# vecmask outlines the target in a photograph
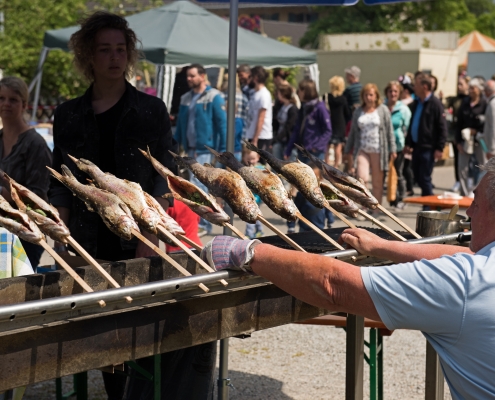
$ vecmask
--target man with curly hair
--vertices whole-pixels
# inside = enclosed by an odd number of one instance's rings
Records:
[[[59,172],[64,163],[82,183],[88,177],[76,167],[68,155],[91,160],[103,170],[120,178],[139,183],[144,190],[154,196],[165,210],[173,200],[165,200],[161,196],[168,191],[167,183],[154,169],[147,159],[141,155],[138,149],[150,149],[152,155],[172,171],[177,171],[168,150],[177,151],[177,145],[172,136],[169,114],[163,101],[138,91],[125,79],[131,77],[139,57],[138,40],[125,19],[107,12],[96,12],[81,22],[81,28],[71,36],[69,45],[74,54],[74,64],[91,84],[83,96],[66,102],[56,109],[54,121],[54,145],[53,168]],[[107,228],[97,214],[89,212],[84,204],[65,187],[56,180],[52,180],[49,195],[51,203],[58,209],[63,219],[70,228],[73,236],[90,254],[99,259],[114,261],[151,256],[156,254],[141,243],[122,241]],[[168,398],[205,398],[211,389],[216,346],[212,343],[162,355],[162,367],[161,388]],[[127,377],[103,373],[108,399],[137,398],[144,399],[153,398],[152,392],[146,386],[148,382],[140,383],[135,378],[136,372],[131,369],[131,377],[124,395]],[[136,360],[142,368],[153,370],[148,359]],[[57,243],[55,248],[59,253],[68,251],[64,244]],[[198,363],[203,367],[204,377],[194,371]],[[199,392],[204,387],[203,393],[192,397],[187,390]],[[153,243],[158,244],[156,237],[143,233]],[[211,360],[205,360],[204,354],[212,354]]]

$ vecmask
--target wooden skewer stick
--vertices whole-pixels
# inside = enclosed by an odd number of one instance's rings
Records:
[[[132,230],[132,234],[135,236],[153,250],[166,261],[170,263],[174,267],[185,276],[191,276],[191,273],[184,268],[177,262],[171,257],[157,246],[155,245],[145,237],[140,232],[136,230]],[[209,290],[204,284],[200,283],[199,286],[205,293],[209,292]]]
[[[312,222],[307,219],[299,212],[295,215],[300,219],[312,229],[321,236],[327,241],[333,245],[338,249],[340,250],[344,250],[344,247],[343,247],[337,242],[332,238],[325,233],[319,228],[312,223]]]
[[[241,239],[245,240],[249,240],[250,239],[246,236],[244,234],[231,224],[226,222],[226,223],[223,224],[223,226],[228,228]]]
[[[54,259],[86,292],[94,292],[92,288],[60,257],[61,256],[47,244],[45,240],[41,240],[39,243]],[[106,303],[102,300],[97,301],[101,307],[105,307]]]
[[[193,241],[189,238],[184,235],[180,234],[175,235],[181,240],[185,242],[189,245],[194,248],[199,252],[200,252],[204,249],[200,245]]]
[[[262,216],[258,215],[257,219],[260,220],[260,221],[274,232],[281,238],[295,249],[299,251],[306,252],[303,248],[273,225],[269,222]]]
[[[325,208],[326,208],[330,211],[338,218],[347,225],[351,228],[354,229],[357,227],[340,213],[338,212],[332,207],[327,202],[325,206]]]
[[[405,238],[390,228],[373,217],[362,210],[359,210],[359,212],[362,216],[370,221],[374,224],[378,226],[385,231],[397,239],[403,241],[407,241]]]
[[[384,207],[380,204],[378,206],[379,209],[406,230],[406,231],[410,233],[415,237],[419,239],[423,238],[415,231],[399,218],[397,217]]]
[[[181,248],[186,254],[192,258],[210,273],[215,272],[210,266],[197,255],[193,252],[186,246],[177,238],[170,232],[161,226],[156,227],[173,242],[176,246]],[[223,279],[219,281],[223,284],[222,285],[226,286],[229,284]]]
[[[98,264],[96,260],[70,235],[67,239],[68,243],[80,254],[83,259],[96,269],[96,270],[112,287],[117,288],[121,287],[114,279],[111,275],[106,272],[100,264]],[[129,296],[124,297],[129,304],[134,300]]]

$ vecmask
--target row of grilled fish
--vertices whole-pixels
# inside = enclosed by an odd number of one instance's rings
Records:
[[[265,204],[277,214],[288,220],[292,221],[297,218],[298,210],[277,174],[267,170],[241,164],[231,152],[219,153],[209,148],[219,162],[227,166],[227,170],[216,168],[208,164],[201,165],[192,157],[181,157],[172,153],[177,164],[190,170],[209,190],[211,194],[207,194],[187,180],[177,177],[146,152],[140,150],[152,163],[156,170],[168,180],[171,196],[182,201],[202,217],[218,225],[229,221],[216,202],[213,196],[220,197],[226,201],[237,215],[246,222],[253,223],[261,213],[250,190],[259,195]],[[323,208],[328,204],[338,211],[352,217],[358,215],[358,207],[351,198],[363,206],[375,208],[378,203],[363,183],[330,166],[308,153],[317,166],[323,170],[323,176],[330,181],[319,182],[311,167],[299,161],[283,161],[249,143],[245,143],[249,149],[255,151],[269,163],[273,170],[282,176],[293,185],[316,207]]]
[[[159,229],[160,225],[173,234],[186,234],[175,220],[166,213],[158,202],[150,195],[142,190],[139,184],[118,178],[111,174],[103,172],[93,163],[84,159],[80,159],[70,156],[78,168],[90,176],[91,180],[89,185],[81,184],[66,166],[62,164],[62,175],[49,167],[52,175],[66,186],[85,203],[88,210],[98,212],[109,229],[124,240],[131,240],[133,230],[139,230],[138,224],[147,231],[155,235],[161,240],[170,244],[175,244]]]
[[[271,171],[241,164],[231,152],[219,153],[210,149],[219,162],[227,166],[227,170],[216,168],[208,164],[200,165],[195,159],[172,154],[177,164],[187,168],[210,190],[209,195],[189,181],[175,175],[151,156],[150,152],[141,151],[150,161],[159,174],[167,179],[171,194],[165,196],[171,196],[183,202],[196,213],[214,224],[221,225],[229,221],[229,217],[218,204],[215,197],[223,198],[241,219],[253,224],[261,213],[251,191],[255,192],[276,213],[291,222],[297,218],[298,210],[279,177]],[[98,212],[110,230],[126,240],[131,239],[133,229],[139,229],[137,224],[166,242],[174,244],[157,228],[161,225],[174,234],[184,234],[182,228],[168,215],[154,198],[142,190],[139,184],[118,178],[102,171],[90,161],[71,157],[77,167],[91,177],[90,185],[82,185],[64,164],[61,174],[49,168],[51,173],[84,202],[89,210]],[[298,146],[322,171],[324,176],[329,182],[319,182],[309,166],[299,161],[283,161],[249,143],[245,143],[249,149],[257,152],[279,174],[298,189],[315,207],[322,208],[329,204],[338,211],[352,217],[357,216],[358,208],[354,201],[368,208],[376,208],[378,202],[362,182],[321,161],[303,148]],[[36,243],[46,234],[55,240],[66,243],[70,232],[61,219],[56,209],[26,188],[4,175],[10,183],[12,196],[19,210],[14,210],[5,199],[0,198],[0,224],[24,239]]]

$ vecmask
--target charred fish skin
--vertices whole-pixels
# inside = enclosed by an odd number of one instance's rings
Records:
[[[247,147],[251,150],[255,151],[269,163],[275,171],[282,175],[303,194],[305,198],[318,208],[322,208],[326,206],[326,201],[321,190],[317,179],[311,167],[299,161],[296,162],[279,160],[269,153],[259,149],[255,146],[249,143],[245,142]]]
[[[136,222],[135,222],[129,209],[125,203],[121,201],[119,197],[107,191],[97,188],[94,186],[84,185],[79,182],[65,165],[61,165],[62,174],[48,167],[53,176],[67,187],[81,200],[85,203],[88,210],[93,212],[97,211],[103,220],[106,226],[115,234],[125,240],[130,240],[132,237],[132,230],[140,230]]]
[[[26,213],[11,207],[11,206],[4,197],[0,195],[0,225],[1,225],[10,232],[18,236],[18,237],[31,243],[37,244],[44,239],[43,234],[35,223],[29,219]]]
[[[304,148],[296,144],[296,147],[301,151],[305,153],[322,171],[324,178],[330,181],[339,189],[351,199],[365,207],[373,209],[377,207],[379,203],[377,199],[376,199],[362,182],[337,169],[337,168],[331,166],[318,159]]]
[[[89,175],[98,187],[116,195],[128,206],[133,216],[142,227],[153,234],[157,234],[157,227],[160,223],[161,219],[157,211],[147,205],[143,190],[139,184],[118,178],[111,174],[103,172],[93,162],[83,159],[78,159],[69,155],[79,169]]]
[[[230,219],[223,209],[218,204],[214,197],[206,193],[201,189],[189,181],[181,177],[177,176],[152,156],[149,150],[146,152],[140,149],[141,153],[150,161],[155,169],[162,177],[166,179],[171,193],[164,197],[172,197],[184,203],[194,212],[210,222],[221,226],[225,223],[230,222]]]
[[[9,181],[11,192],[11,196],[19,209],[27,214],[31,220],[35,222],[43,233],[56,241],[63,243],[67,243],[67,239],[70,235],[70,232],[60,217],[57,209],[32,192],[28,189],[21,185],[4,173],[4,178]],[[29,207],[25,204],[28,203]]]
[[[329,182],[324,182],[320,182],[320,187],[327,200],[335,210],[344,214],[350,217],[355,218],[358,216],[359,210],[356,204],[346,196],[342,192]],[[337,197],[334,201],[333,197]]]
[[[226,223],[230,223],[230,218],[218,204],[214,197],[204,192],[199,188],[190,182],[178,177],[167,177],[169,189],[171,190],[171,195],[176,199],[182,202],[190,208],[194,212],[203,218],[216,225],[222,226]]]
[[[252,193],[240,175],[236,173],[217,168],[204,166],[198,163],[194,158],[188,157],[181,157],[174,153],[170,152],[178,164],[187,168],[196,175],[197,179],[207,187],[212,195],[224,199],[230,206],[235,214],[236,214],[244,221],[250,223],[255,223],[257,219],[258,215],[262,215]]]
[[[170,176],[172,177],[177,176],[152,156],[150,151],[148,147],[147,151],[140,149],[139,150],[151,163],[152,165],[159,174],[165,179]]]
[[[297,218],[298,209],[284,187],[283,183],[277,175],[265,169],[260,169],[253,166],[245,166],[238,161],[233,154],[229,152],[219,153],[205,146],[213,153],[219,162],[230,168],[241,176],[252,191],[259,195],[262,200],[270,209],[283,218],[290,221],[295,221]]]

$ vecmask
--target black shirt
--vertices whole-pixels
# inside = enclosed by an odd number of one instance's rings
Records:
[[[102,171],[116,175],[116,163],[114,155],[116,131],[121,118],[124,107],[124,100],[125,96],[122,96],[120,100],[112,107],[106,111],[95,116],[100,139],[99,144],[99,167]],[[96,258],[109,261],[114,261],[134,258],[135,251],[131,250],[123,251],[119,237],[110,231],[101,218],[98,220],[97,243],[97,249]]]
[[[344,142],[347,122],[351,119],[351,113],[345,96],[343,95],[335,97],[330,92],[327,96],[327,100],[330,112],[331,121],[332,127],[332,139],[339,139],[340,142]]]

